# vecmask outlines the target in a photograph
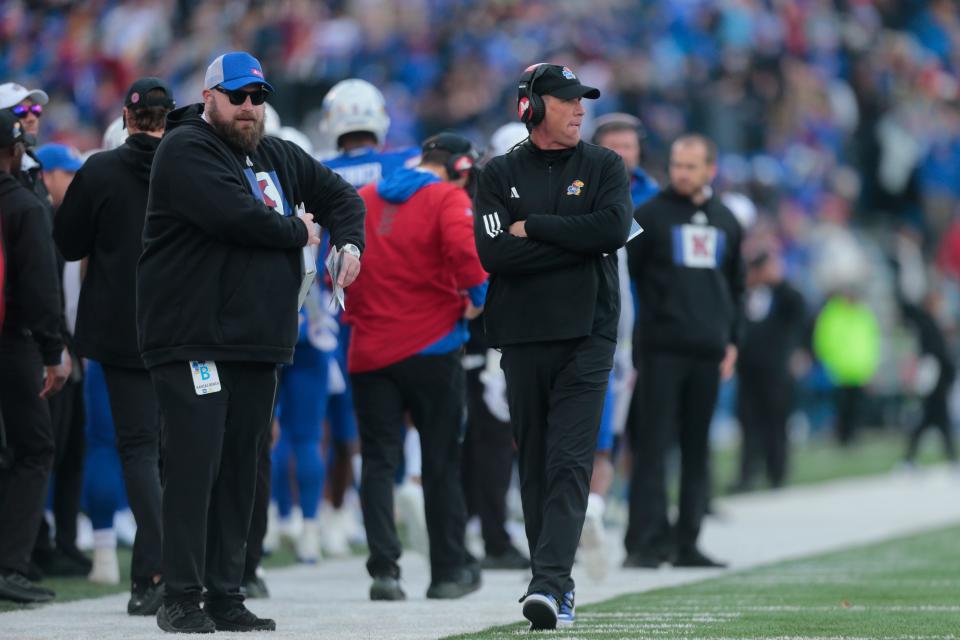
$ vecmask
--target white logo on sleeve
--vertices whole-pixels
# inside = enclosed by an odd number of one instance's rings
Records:
[[[494,238],[502,232],[502,227],[498,212],[492,212],[494,213],[484,215],[483,220],[484,228],[488,236]]]
[[[510,198],[513,199],[519,199],[520,197],[517,191],[516,187],[512,186],[511,187],[510,194],[511,192]]]
[[[695,225],[681,225],[673,227],[673,251],[675,264],[686,267],[714,269],[722,262],[726,237],[724,232],[716,227]]]

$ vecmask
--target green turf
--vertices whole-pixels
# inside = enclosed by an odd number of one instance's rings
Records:
[[[529,637],[586,638],[594,639],[651,638],[784,638],[945,639],[960,636],[960,526],[738,573],[691,585],[626,595],[602,603],[578,608],[576,628],[530,636],[524,624],[509,625],[474,634],[455,636],[463,640],[496,640]]]

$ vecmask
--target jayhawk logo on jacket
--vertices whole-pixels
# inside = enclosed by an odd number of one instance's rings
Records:
[[[578,179],[573,181],[567,189],[566,195],[571,196],[578,196],[581,194],[581,190],[586,184],[582,181]]]

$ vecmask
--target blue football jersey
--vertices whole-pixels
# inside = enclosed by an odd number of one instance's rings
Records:
[[[322,161],[324,165],[335,171],[356,188],[361,187],[372,182],[376,182],[389,175],[396,170],[405,166],[413,166],[417,163],[420,153],[419,147],[412,147],[382,152],[372,146],[353,150]]]

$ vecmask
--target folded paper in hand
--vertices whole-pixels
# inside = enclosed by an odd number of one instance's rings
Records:
[[[333,298],[335,306],[339,306],[341,310],[345,309],[343,288],[338,285],[339,276],[343,266],[343,252],[336,249],[336,247],[331,247],[330,251],[326,260],[326,268],[331,277]]]
[[[298,294],[298,309],[302,308],[305,300],[316,276],[316,263],[317,255],[315,247],[308,244],[302,247],[301,264],[301,277],[302,277]],[[305,205],[301,202],[295,209],[295,215],[299,216],[305,214]]]

